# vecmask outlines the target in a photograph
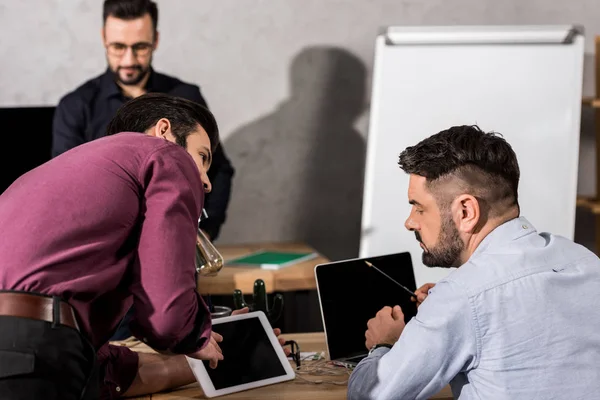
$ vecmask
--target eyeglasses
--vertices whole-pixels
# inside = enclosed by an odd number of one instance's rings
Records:
[[[292,340],[291,340],[284,342],[284,346],[289,345],[290,345],[291,349],[291,353],[290,355],[295,363],[296,365],[296,369],[299,369],[301,365],[300,350],[299,346],[296,341]]]
[[[124,55],[128,48],[131,48],[134,55],[145,56],[151,52],[153,48],[153,44],[148,42],[139,42],[132,45],[127,45],[122,43],[114,42],[106,45],[107,51],[110,55],[119,57]]]

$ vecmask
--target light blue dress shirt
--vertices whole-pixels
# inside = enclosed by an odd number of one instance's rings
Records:
[[[416,316],[407,324],[399,340],[391,350],[381,347],[359,363],[349,379],[348,399],[427,399],[450,383],[454,397],[463,400],[600,399],[600,261],[597,256],[582,246],[562,237],[546,233],[538,233],[525,218],[520,217],[507,222],[493,230],[480,244],[468,262],[438,282],[421,305]]]

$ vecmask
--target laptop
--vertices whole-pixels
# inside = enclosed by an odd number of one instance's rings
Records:
[[[326,343],[330,358],[336,364],[352,368],[369,354],[365,346],[365,335],[368,320],[374,317],[379,310],[385,306],[399,305],[402,309],[407,323],[417,313],[416,305],[407,293],[376,270],[366,265],[364,261],[368,261],[395,280],[413,291],[417,288],[410,253],[405,252],[374,257],[352,259],[320,264],[315,267],[315,275],[321,312],[326,339]]]

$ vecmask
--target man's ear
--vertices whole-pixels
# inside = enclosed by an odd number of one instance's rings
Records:
[[[165,118],[161,118],[156,124],[149,129],[146,133],[152,136],[165,139],[166,140],[172,141],[173,136],[171,130],[171,125],[169,120]]]
[[[476,229],[481,217],[481,210],[479,202],[474,196],[467,194],[458,195],[454,201],[452,207],[453,208],[452,213],[455,219],[458,230],[462,232],[473,233]]]

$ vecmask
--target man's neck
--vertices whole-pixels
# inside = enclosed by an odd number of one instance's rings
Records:
[[[125,97],[134,98],[138,97],[146,93],[146,85],[150,75],[149,71],[142,80],[138,84],[134,85],[126,85],[120,82],[117,83],[122,92]]]
[[[516,207],[503,215],[495,218],[488,219],[486,223],[475,233],[473,233],[469,239],[462,258],[463,260],[462,264],[466,263],[484,239],[494,230],[501,225],[515,218],[519,217],[519,211]]]

